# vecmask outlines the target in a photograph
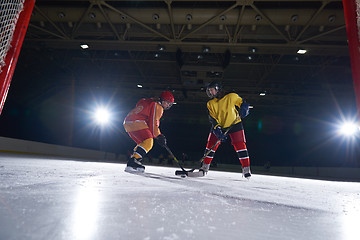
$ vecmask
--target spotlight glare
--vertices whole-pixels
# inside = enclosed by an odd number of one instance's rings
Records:
[[[339,131],[339,133],[346,136],[352,136],[356,135],[359,131],[360,129],[358,125],[352,122],[345,122],[340,126]]]
[[[105,108],[101,107],[97,109],[96,110],[94,113],[94,120],[99,124],[103,125],[109,123],[110,119],[110,114],[108,110]]]

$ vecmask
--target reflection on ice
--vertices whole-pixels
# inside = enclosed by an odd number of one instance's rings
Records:
[[[341,223],[343,230],[343,239],[346,240],[358,240],[360,237],[360,225],[359,227],[360,219],[360,197],[358,192],[357,197],[357,198],[354,198],[344,203],[345,200],[343,200],[344,208],[343,216],[341,218]]]
[[[96,186],[96,181],[93,179],[87,179],[83,185],[78,187],[77,192],[77,196],[75,196],[75,203],[73,211],[72,222],[71,226],[72,230],[73,239],[80,239],[78,240],[86,239],[90,239],[97,231],[99,225],[98,221],[99,217],[99,206],[100,194],[98,189]]]

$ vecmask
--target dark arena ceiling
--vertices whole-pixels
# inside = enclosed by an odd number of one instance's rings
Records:
[[[278,0],[200,1],[178,0],[138,1],[109,1],[83,0],[71,1],[37,0],[30,22],[20,59],[29,67],[45,73],[50,70],[49,64],[53,64],[73,75],[76,87],[101,87],[120,90],[126,96],[139,98],[157,95],[163,89],[173,90],[179,108],[185,107],[189,116],[197,117],[199,106],[203,107],[208,99],[204,91],[204,86],[214,80],[222,81],[228,90],[235,90],[242,96],[257,110],[278,108],[284,111],[291,111],[298,107],[326,101],[330,95],[340,98],[353,97],[352,78],[342,0],[319,1],[315,0],[287,1]],[[57,87],[73,83],[64,81],[57,84]],[[297,54],[298,49],[308,50],[305,54]],[[48,76],[43,87],[52,83]],[[87,44],[89,49],[81,49],[80,44]],[[141,83],[142,89],[136,86]],[[260,96],[263,91],[266,95]]]

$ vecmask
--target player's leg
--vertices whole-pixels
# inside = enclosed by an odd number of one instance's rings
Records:
[[[247,178],[251,177],[250,167],[250,163],[248,151],[247,149],[245,135],[243,127],[241,123],[237,123],[229,132],[229,135],[231,139],[231,142],[235,150],[239,160],[241,163],[243,171],[243,175]]]
[[[145,168],[141,163],[142,160],[148,152],[152,149],[153,145],[153,140],[151,132],[147,129],[144,129],[132,132],[128,132],[129,135],[137,144],[133,151],[132,155],[128,161],[125,171],[138,171],[143,172]]]
[[[202,166],[200,169],[200,171],[205,171],[203,172],[207,173],[210,167],[211,161],[212,161],[214,156],[217,149],[221,143],[220,141],[215,147],[213,147],[216,143],[218,139],[217,138],[212,132],[211,132],[208,137],[207,146],[206,144],[205,155],[212,147],[212,149],[209,154],[205,157],[203,161]]]

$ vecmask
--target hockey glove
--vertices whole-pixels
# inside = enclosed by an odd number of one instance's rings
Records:
[[[241,118],[245,118],[249,113],[249,108],[250,104],[243,102],[240,107],[240,114]]]
[[[212,131],[215,136],[220,140],[223,142],[227,139],[227,135],[225,135],[222,131],[221,127],[217,126],[219,127],[217,127]]]
[[[167,143],[166,137],[162,134],[161,134],[157,136],[156,139],[158,143],[161,147],[165,147]]]

